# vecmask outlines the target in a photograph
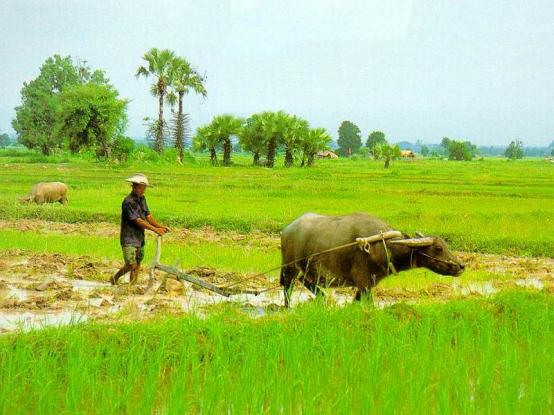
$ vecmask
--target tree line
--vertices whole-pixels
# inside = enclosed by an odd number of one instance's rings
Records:
[[[172,50],[153,48],[144,54],[143,59],[146,64],[139,66],[136,72],[136,77],[154,78],[154,82],[151,86],[150,91],[158,100],[158,116],[155,121],[145,120],[149,123],[147,135],[153,137],[153,147],[156,152],[161,153],[167,143],[168,139],[173,139],[174,146],[177,151],[178,162],[182,163],[186,138],[188,134],[188,115],[184,113],[183,103],[185,94],[193,92],[207,98],[207,91],[204,84],[206,77],[199,74],[186,59],[177,55]],[[164,106],[166,99],[172,108],[173,118],[170,124],[166,123],[164,115]],[[173,112],[173,106],[177,103],[177,110]]]
[[[365,148],[362,144],[361,135],[361,131],[358,126],[350,121],[343,121],[339,128],[338,133],[339,137],[337,142],[338,146],[337,153],[343,156],[349,157],[355,154],[359,154],[363,156],[370,156],[376,160],[384,160],[384,167],[388,168],[391,160],[400,158],[401,154],[401,150],[399,146],[395,144],[391,144],[387,141],[383,132],[378,130],[374,131],[369,134],[365,143]]]
[[[208,151],[213,165],[218,165],[217,151],[223,151],[223,166],[231,165],[232,139],[237,137],[243,149],[253,153],[253,163],[273,167],[277,149],[284,148],[285,156],[285,167],[293,166],[297,154],[302,153],[301,166],[311,166],[318,151],[326,149],[332,138],[321,128],[310,129],[308,121],[282,111],[273,112],[267,111],[252,115],[246,119],[227,114],[215,116],[211,122],[198,128],[193,139],[193,148]],[[153,48],[144,55],[143,60],[148,64],[137,68],[136,77],[154,78],[154,82],[151,86],[151,92],[158,100],[158,118],[154,121],[149,121],[149,135],[153,137],[154,151],[161,152],[167,144],[168,139],[172,139],[181,163],[183,159],[183,151],[188,130],[188,117],[183,111],[183,96],[191,91],[206,97],[207,93],[204,83],[206,76],[200,76],[185,59],[177,56],[170,50]],[[177,111],[173,111],[174,117],[169,129],[164,118],[164,104],[166,100],[171,106],[178,101]]]
[[[228,114],[218,115],[209,123],[200,127],[191,135],[189,127],[189,116],[184,110],[184,96],[192,92],[206,98],[205,76],[198,73],[186,59],[167,49],[152,48],[142,56],[144,63],[137,68],[135,76],[154,80],[149,89],[158,102],[158,113],[155,119],[145,118],[148,136],[155,152],[160,153],[171,144],[175,148],[178,162],[182,163],[186,141],[192,136],[192,145],[195,150],[208,151],[213,165],[219,164],[218,153],[222,153],[222,165],[231,165],[231,153],[236,145],[253,154],[253,164],[273,167],[277,151],[284,151],[284,166],[289,167],[298,162],[302,167],[313,165],[317,152],[328,149],[332,139],[324,128],[311,128],[308,121],[284,111],[265,111],[243,118]],[[56,149],[66,148],[73,152],[92,149],[98,158],[125,160],[134,147],[134,141],[126,136],[128,100],[120,98],[117,90],[110,82],[103,70],[90,68],[86,61],[75,61],[69,56],[54,55],[44,62],[36,79],[24,83],[21,92],[21,104],[15,108],[16,115],[12,122],[19,143],[48,155]],[[360,128],[350,121],[343,121],[338,130],[337,154],[348,157],[357,154],[366,155],[383,160],[387,168],[391,160],[400,157],[400,146],[388,143],[382,131],[371,131],[363,147]],[[423,156],[446,156],[452,160],[470,160],[478,154],[479,148],[469,141],[456,140],[444,136],[439,147],[431,148],[421,143],[420,151]],[[522,158],[525,154],[521,140],[514,140],[507,147],[503,155],[512,159]],[[0,147],[4,147],[11,142],[6,134],[0,134]],[[169,104],[172,118],[167,122],[164,109]]]
[[[327,149],[332,137],[322,128],[310,128],[308,121],[282,111],[273,112],[268,111],[255,114],[246,119],[227,114],[216,116],[209,124],[199,127],[193,139],[193,145],[195,149],[209,151],[212,164],[218,165],[217,150],[223,150],[223,165],[228,167],[231,163],[232,141],[233,136],[238,138],[238,143],[242,149],[252,153],[253,157],[253,164],[274,167],[277,150],[281,148],[284,152],[284,167],[290,167],[294,165],[295,159],[299,159],[301,167],[313,165],[316,155],[319,151]]]
[[[129,145],[129,139],[124,134],[127,123],[126,110],[128,101],[120,98],[116,88],[108,81],[103,70],[93,70],[84,62],[74,62],[71,57],[55,55],[46,60],[40,69],[39,77],[29,82],[25,82],[21,91],[21,105],[15,108],[16,115],[12,122],[12,126],[17,134],[18,142],[29,148],[39,150],[47,156],[55,149],[66,147],[73,151],[78,151],[83,148],[93,147],[99,157],[109,158],[117,155],[119,151]]]
[[[15,109],[16,113],[12,125],[17,134],[19,143],[31,149],[37,149],[46,155],[57,149],[66,148],[73,152],[93,149],[99,158],[123,160],[134,148],[134,141],[125,136],[128,100],[119,98],[119,93],[106,77],[103,70],[93,70],[84,62],[76,62],[69,56],[53,55],[41,67],[37,78],[23,85],[21,92],[22,104]],[[265,111],[245,119],[226,114],[215,116],[211,122],[198,128],[194,136],[194,149],[209,151],[212,164],[218,164],[217,151],[223,151],[223,166],[231,165],[232,140],[238,139],[241,148],[253,154],[253,163],[273,167],[277,151],[283,149],[285,153],[285,166],[290,167],[301,157],[300,166],[311,166],[318,151],[328,148],[331,138],[323,128],[310,128],[308,121],[282,111],[273,112]],[[207,97],[205,84],[206,76],[198,73],[186,59],[167,49],[152,48],[142,56],[144,63],[137,68],[135,76],[154,80],[149,89],[158,102],[158,114],[156,119],[145,118],[148,136],[155,151],[160,154],[170,143],[176,150],[178,162],[183,163],[185,141],[190,135],[188,122],[190,117],[184,111],[184,96],[191,92]],[[164,111],[165,106],[170,105],[172,117],[168,123]],[[3,141],[10,142],[3,135]]]
[[[385,167],[388,167],[390,160],[400,157],[400,145],[390,145],[385,137],[384,133],[380,131],[374,131],[369,134],[365,143],[365,148],[362,142],[360,129],[357,125],[350,121],[344,121],[338,129],[339,137],[337,143],[338,145],[337,154],[348,157],[357,154],[363,156],[371,156],[376,160],[381,159],[385,160]],[[446,157],[450,160],[464,160],[468,161],[480,154],[480,149],[474,144],[467,140],[458,140],[447,137],[443,137],[439,145],[425,145],[420,141],[416,144],[419,148],[420,154],[425,157]],[[523,158],[526,154],[522,141],[518,139],[511,141],[509,145],[499,153],[512,160]],[[554,156],[554,140],[547,149]],[[408,147],[412,147],[411,143],[404,142]]]

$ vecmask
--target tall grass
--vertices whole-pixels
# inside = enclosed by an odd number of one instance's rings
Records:
[[[81,413],[85,414],[272,413],[334,414],[339,413],[408,413],[412,414],[459,413],[552,413],[554,386],[552,348],[554,341],[554,300],[551,295],[510,292],[491,299],[456,301],[443,305],[411,306],[400,304],[379,311],[362,303],[342,308],[330,308],[317,301],[289,311],[253,320],[229,305],[216,309],[205,320],[192,316],[153,321],[146,324],[125,324],[113,325],[92,324],[0,336],[0,413],[19,414]]]
[[[228,168],[214,168],[206,165],[207,161],[197,156],[197,163],[188,163],[184,166],[140,163],[126,167],[110,166],[89,162],[70,163],[65,165],[46,164],[41,166],[18,163],[5,165],[0,171],[0,215],[5,218],[39,218],[63,222],[119,221],[121,199],[130,191],[123,178],[137,171],[146,172],[155,186],[146,192],[150,208],[161,220],[175,226],[198,227],[207,225],[223,230],[279,232],[286,224],[307,211],[331,214],[342,214],[363,210],[383,218],[397,228],[412,232],[418,230],[447,237],[455,249],[537,256],[554,256],[554,165],[538,160],[530,160],[514,163],[493,159],[471,162],[452,162],[436,160],[420,160],[412,162],[395,162],[391,169],[383,169],[381,163],[364,160],[319,161],[314,169],[270,169],[248,166],[249,158],[236,158],[238,165]],[[69,206],[19,206],[17,198],[29,192],[34,182],[60,179],[69,185]]]

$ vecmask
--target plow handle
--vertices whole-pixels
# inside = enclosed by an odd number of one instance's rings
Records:
[[[151,282],[154,280],[155,276],[155,270],[159,262],[161,255],[162,240],[162,236],[158,235],[157,236],[156,245],[156,249],[153,260],[151,266],[149,275],[150,281]]]

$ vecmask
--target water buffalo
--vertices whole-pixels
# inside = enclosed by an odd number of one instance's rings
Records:
[[[38,204],[59,202],[64,205],[67,203],[67,187],[64,183],[58,182],[42,182],[33,186],[30,194],[19,200],[23,203],[33,202]]]
[[[359,213],[343,216],[329,216],[307,213],[300,217],[283,229],[281,237],[282,264],[280,282],[285,294],[285,305],[289,306],[292,287],[295,278],[302,272],[301,282],[316,295],[321,294],[319,286],[344,286],[357,287],[356,301],[370,293],[371,288],[390,273],[420,267],[425,267],[439,274],[457,276],[463,271],[464,265],[452,255],[444,241],[435,237],[422,237],[412,238],[400,232],[392,233],[393,228],[381,220],[364,213]],[[386,250],[380,237],[376,237],[377,241],[363,246],[356,243],[356,239],[379,235],[384,231],[393,236],[386,241]],[[344,245],[349,246],[321,254],[320,253]]]

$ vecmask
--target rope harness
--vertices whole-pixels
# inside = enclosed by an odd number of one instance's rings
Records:
[[[275,271],[304,260],[310,261],[315,257],[327,253],[353,246],[358,245],[360,249],[370,255],[371,253],[371,244],[377,242],[382,242],[387,256],[387,273],[391,271],[395,274],[398,274],[390,259],[390,254],[385,242],[386,240],[398,237],[402,237],[402,233],[398,231],[387,231],[368,237],[358,238],[353,242],[345,244],[306,256],[292,261],[240,280],[223,287],[226,288],[231,288],[244,282],[252,280],[259,277],[264,276],[270,272]],[[268,290],[268,289],[260,291],[260,293]]]

